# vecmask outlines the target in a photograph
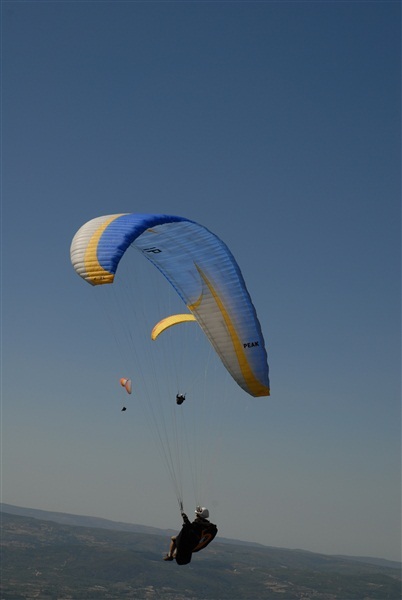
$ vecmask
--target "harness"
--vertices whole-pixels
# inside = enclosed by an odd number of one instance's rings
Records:
[[[205,547],[213,540],[217,533],[217,526],[211,523],[206,528],[202,530],[200,539],[197,545],[193,548],[192,552],[197,552]]]

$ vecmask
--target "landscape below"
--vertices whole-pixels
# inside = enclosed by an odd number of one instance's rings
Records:
[[[298,550],[289,550],[244,543],[240,541],[216,539],[207,549],[197,554],[189,565],[182,567],[162,560],[172,532],[87,517],[27,509],[3,504],[1,522],[1,600],[55,599],[86,600],[120,599],[209,600],[273,600],[277,599],[286,600],[397,600],[401,598],[401,571],[399,563],[384,560],[329,556]]]

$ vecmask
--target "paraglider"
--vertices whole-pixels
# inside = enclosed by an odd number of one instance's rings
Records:
[[[132,384],[130,379],[122,378],[121,377],[120,382],[121,386],[124,387],[127,393],[130,394],[132,393]],[[125,412],[127,409],[124,405],[121,410],[121,412]]]
[[[201,333],[201,347],[208,339],[213,357],[217,356],[234,382],[251,397],[266,397],[270,395],[269,371],[265,344],[259,320],[238,264],[225,243],[205,227],[184,217],[161,214],[137,214],[122,213],[98,217],[89,221],[78,230],[72,241],[70,253],[73,266],[78,275],[93,286],[107,286],[114,283],[120,262],[125,254],[139,253],[138,263],[151,262],[157,275],[162,274],[170,285],[175,299],[183,302],[188,312],[180,313],[183,308],[169,307],[158,311],[159,317],[172,311],[178,312],[163,319],[153,326],[157,319],[153,313],[151,322],[149,306],[166,295],[162,287],[147,297],[142,313],[139,308],[135,319],[133,313],[140,301],[138,297],[149,278],[141,278],[136,284],[134,299],[129,306],[123,329],[134,351],[136,369],[140,377],[136,378],[136,393],[144,396],[145,401],[138,404],[148,409],[155,435],[177,496],[184,523],[182,531],[175,538],[175,547],[169,552],[167,560],[176,559],[177,564],[188,564],[193,553],[199,551],[213,540],[217,532],[216,526],[208,521],[208,509],[197,507],[195,520],[192,524],[183,511],[182,467],[184,457],[189,459],[196,503],[201,496],[196,488],[205,469],[197,469],[197,462],[208,457],[216,446],[205,441],[210,429],[199,419],[188,438],[183,430],[182,442],[190,440],[190,444],[178,443],[178,434],[182,433],[185,418],[199,407],[198,397],[211,402],[212,410],[203,410],[202,417],[210,416],[213,423],[216,416],[213,409],[215,399],[205,384],[190,388],[176,372],[176,382],[169,361],[182,349],[180,343],[173,344],[173,352],[161,352],[170,335],[166,333],[155,343],[160,334],[173,326],[173,337],[183,329],[192,334]],[[187,396],[175,390],[184,389],[191,394],[192,400],[187,410],[173,410],[172,426],[166,427],[166,421],[157,422],[165,413],[165,405],[172,408],[166,397],[165,388],[173,398],[176,392],[176,404],[182,405]],[[204,370],[193,356],[194,346],[187,346],[187,357],[199,378],[204,374],[204,383],[211,385]],[[202,452],[193,452],[194,456],[188,456],[195,447],[194,438],[198,432],[202,441]],[[130,283],[134,272],[127,272],[126,278],[120,278],[118,288]],[[131,380],[122,378],[119,383],[131,394]],[[147,325],[144,336],[137,335],[137,331],[145,321]],[[120,312],[120,307],[113,305],[111,311],[113,317]],[[129,335],[128,330],[131,324],[135,325],[135,335]],[[196,322],[199,326],[189,327],[181,325],[187,322]],[[164,380],[160,372],[166,366],[167,376]],[[219,390],[221,389],[222,369],[219,368]],[[153,348],[147,355],[148,343]],[[155,354],[160,357],[159,362],[154,360]],[[152,341],[148,338],[152,328]]]

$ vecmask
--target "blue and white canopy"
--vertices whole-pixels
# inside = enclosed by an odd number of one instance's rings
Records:
[[[267,356],[260,324],[240,270],[228,247],[205,227],[183,217],[157,214],[110,214],[96,218],[83,225],[74,236],[71,247],[71,261],[77,273],[92,285],[112,284],[121,258],[132,245],[157,267],[175,289],[206,334],[226,368],[239,386],[252,396],[269,396],[269,384]]]

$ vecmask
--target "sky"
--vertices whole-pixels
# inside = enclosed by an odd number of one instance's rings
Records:
[[[253,399],[227,378],[222,364],[208,382],[214,402],[209,415],[221,428],[200,451],[215,449],[209,492],[202,500],[223,537],[324,553],[401,559],[400,202],[401,181],[400,2],[211,2],[95,1],[2,2],[2,309],[1,500],[16,505],[174,529],[181,525],[176,499],[155,441],[133,397],[124,397],[116,377],[139,374],[136,362],[126,350],[115,352],[113,325],[109,328],[90,287],[73,272],[69,252],[72,238],[81,225],[96,216],[125,212],[160,213],[185,216],[207,227],[225,241],[238,261],[258,314],[267,346],[272,396]],[[140,375],[149,380],[163,376],[145,364]],[[189,496],[184,507],[190,515],[194,507]]]

